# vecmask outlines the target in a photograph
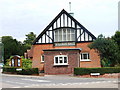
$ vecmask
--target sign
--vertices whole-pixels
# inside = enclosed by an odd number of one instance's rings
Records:
[[[55,43],[55,46],[75,46],[75,42],[66,42],[64,43]]]
[[[97,76],[101,74],[99,73],[90,73],[90,75],[95,76]]]
[[[21,68],[17,68],[16,71],[22,71],[22,69]]]

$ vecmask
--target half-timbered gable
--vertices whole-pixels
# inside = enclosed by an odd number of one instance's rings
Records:
[[[90,42],[94,40],[95,39],[97,38],[82,25],[68,13],[63,9],[55,18],[42,32],[36,39],[33,43],[34,45],[37,44],[41,44],[45,43],[47,44],[52,43],[56,46],[62,45],[63,46],[70,45],[74,45],[78,42]]]

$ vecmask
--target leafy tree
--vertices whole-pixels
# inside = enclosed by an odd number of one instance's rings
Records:
[[[120,51],[120,31],[116,31],[115,35],[113,36],[112,37],[113,40],[118,44],[119,48]]]
[[[0,63],[3,63],[4,57],[4,46],[2,42],[0,40]]]
[[[32,32],[30,32],[30,33],[26,35],[26,41],[25,39],[23,44],[22,42],[16,40],[15,38],[14,40],[12,36],[3,36],[2,38],[2,42],[4,46],[4,63],[6,63],[6,59],[9,59],[11,57],[9,56],[16,55],[20,55],[20,56],[24,55],[24,52],[28,49],[30,49],[33,41],[36,37],[36,35]]]
[[[120,59],[120,31],[116,31],[115,35],[113,36],[112,37],[113,40],[118,44],[119,50],[119,55],[118,55]],[[120,64],[120,60],[118,61],[119,63]],[[119,66],[120,66],[120,65],[119,65]]]
[[[9,59],[11,57],[9,56],[16,55],[22,55],[23,51],[22,53],[22,43],[17,41],[17,40],[12,38],[12,36],[3,36],[2,38],[2,42],[4,45],[4,63],[6,63],[6,59]]]
[[[119,53],[118,46],[116,42],[113,42],[115,41],[109,38],[108,39],[104,37],[102,36],[104,35],[99,35],[97,39],[91,44],[88,46],[90,49],[95,49],[99,54],[101,58],[101,62],[102,66],[114,66],[119,63],[119,58],[120,60],[119,56]]]
[[[32,32],[30,32],[30,33],[26,35],[26,40],[24,40],[24,45],[26,49],[30,49],[33,42],[36,37],[36,36],[37,35]]]

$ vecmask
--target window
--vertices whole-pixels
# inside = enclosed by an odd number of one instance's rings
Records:
[[[54,65],[68,65],[68,59],[67,55],[58,55],[54,57]]]
[[[18,66],[20,66],[20,59],[18,59]]]
[[[64,29],[59,29],[54,31],[54,38],[55,40],[53,41],[57,42],[68,41],[75,41],[75,30],[74,29],[66,28],[62,28]]]
[[[14,66],[14,59],[12,59],[12,66]]]
[[[41,58],[41,62],[44,62],[44,56],[42,54]]]
[[[89,53],[81,53],[80,57],[80,61],[91,61],[90,58],[90,57]]]

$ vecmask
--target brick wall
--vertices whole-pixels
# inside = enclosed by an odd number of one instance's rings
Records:
[[[71,50],[73,51],[69,50],[71,51],[67,50],[69,51],[45,51],[44,53],[45,59],[45,63],[44,67],[45,71],[45,74],[70,74],[74,72],[74,68],[77,67],[79,67],[79,50]],[[68,65],[64,65],[56,66],[54,64],[54,56],[59,55],[61,54],[62,55],[67,55],[68,59]]]
[[[34,45],[32,46],[33,50],[33,55],[32,64],[33,62],[32,67],[35,68],[36,67],[40,69],[38,70],[43,70],[44,64],[45,63],[41,62],[41,55],[44,54],[43,50],[48,49],[58,49],[63,48],[61,49],[66,48],[80,48],[83,50],[80,52],[89,52],[90,53],[90,57],[91,61],[87,62],[83,62],[83,61],[79,63],[80,65],[80,67],[89,67],[87,68],[94,67],[101,67],[100,62],[100,56],[99,58],[98,53],[94,52],[96,51],[92,49],[91,51],[88,47],[88,45],[92,42],[87,42],[85,43],[77,43],[76,46],[70,46],[58,47],[54,47],[53,44],[48,44]]]

